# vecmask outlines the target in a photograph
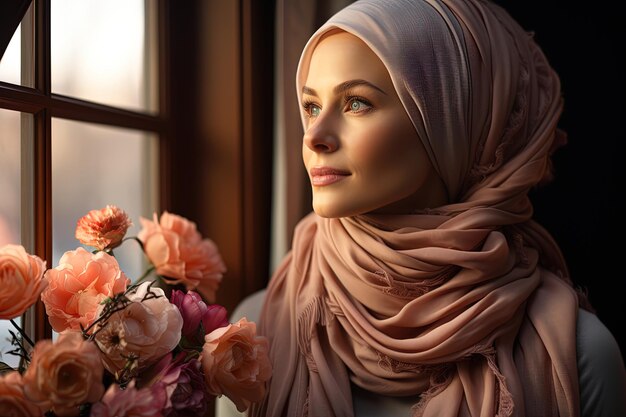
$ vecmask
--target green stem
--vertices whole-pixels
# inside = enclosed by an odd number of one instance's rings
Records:
[[[35,346],[34,342],[30,339],[17,323],[12,319],[10,319],[10,321],[24,339],[33,347]]]
[[[146,279],[149,275],[149,274],[155,270],[155,267],[153,266],[149,268],[143,273],[143,274],[137,281],[137,283],[139,283]]]
[[[135,240],[139,245],[143,252],[144,248],[143,243],[139,238],[135,236],[130,236],[132,237],[127,237],[123,238],[120,244],[128,240]]]

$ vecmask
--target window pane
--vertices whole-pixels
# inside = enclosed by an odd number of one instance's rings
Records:
[[[11,324],[9,320],[0,320],[0,362],[3,362],[15,369],[19,366],[19,356],[9,353],[7,353],[16,347],[11,345],[11,335],[9,332],[9,330],[13,331],[17,336],[18,333],[14,326]],[[17,317],[19,318],[14,319],[14,322],[21,326],[21,317]]]
[[[20,148],[20,113],[4,109],[0,109],[0,152],[0,197],[0,241],[0,245],[11,243],[20,243],[20,218],[21,200],[20,185],[21,181],[20,172],[21,149]]]
[[[21,114],[17,112],[0,109],[0,157],[0,204],[0,246],[7,244],[20,244],[21,198],[20,185],[21,181],[20,170],[21,151],[20,146],[20,136]],[[19,362],[19,357],[7,353],[11,348],[9,328],[15,330],[8,320],[0,320],[0,361],[4,362],[15,368]],[[17,317],[16,322],[21,324],[21,319]]]
[[[52,119],[52,203],[53,225],[53,267],[57,266],[60,258],[66,251],[73,250],[82,245],[75,239],[76,221],[91,210],[103,208],[107,205],[115,205],[126,211],[133,223],[126,236],[136,236],[140,228],[139,216],[151,218],[156,209],[156,161],[157,137],[151,134],[143,132],[59,119]],[[143,272],[145,268],[143,253],[135,241],[129,240],[114,252],[122,269],[131,280],[136,280]]]
[[[13,36],[3,55],[0,59],[0,81],[31,87],[34,85],[33,76],[33,29],[32,21],[33,17],[32,12],[33,8],[32,3]]]
[[[151,84],[154,59],[150,43],[155,39],[145,5],[156,4],[143,0],[51,0],[51,80],[53,92],[114,106],[143,111],[154,111],[155,93],[154,88]]]

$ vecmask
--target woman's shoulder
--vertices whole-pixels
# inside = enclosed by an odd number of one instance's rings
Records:
[[[577,357],[580,386],[581,412],[582,417],[603,416],[626,416],[626,371],[620,349],[614,336],[604,324],[596,315],[580,308],[577,325]]]
[[[249,321],[258,322],[266,291],[266,289],[261,289],[249,295],[242,300],[231,313],[229,318],[232,323],[244,317]]]

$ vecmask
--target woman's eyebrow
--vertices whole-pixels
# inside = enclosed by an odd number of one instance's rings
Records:
[[[356,86],[363,85],[367,86],[376,90],[386,95],[387,93],[377,86],[368,81],[361,79],[356,79],[352,80],[349,80],[341,83],[335,87],[334,86],[333,93],[335,94],[339,94],[344,92]],[[316,90],[306,86],[302,86],[302,93],[307,95],[318,96]]]

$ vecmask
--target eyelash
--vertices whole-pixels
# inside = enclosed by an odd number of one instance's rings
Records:
[[[369,108],[355,112],[357,114],[366,113],[372,110],[372,105],[369,100],[357,95],[352,95],[348,93],[343,97],[343,104],[345,108],[355,101],[365,104]],[[302,107],[304,111],[306,117],[310,119],[316,117],[316,116],[311,115],[311,107],[315,106],[321,109],[321,107],[315,102],[309,99],[305,99],[302,103]],[[346,110],[350,111],[349,106]]]
[[[367,113],[372,110],[372,106],[371,102],[364,98],[360,96],[354,95],[346,95],[344,98],[344,104],[345,106],[349,106],[352,102],[357,101],[362,103],[366,105],[367,107],[366,109],[356,112],[357,114],[366,113]]]
[[[314,117],[311,114],[311,107],[315,105],[315,106],[319,107],[315,102],[311,100],[305,99],[302,103],[302,107],[304,111],[305,115],[305,117],[310,118]]]

